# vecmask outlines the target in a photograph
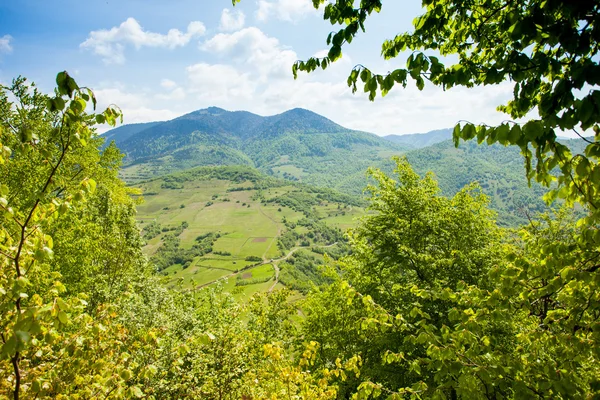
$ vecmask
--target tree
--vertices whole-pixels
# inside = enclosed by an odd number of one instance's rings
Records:
[[[465,124],[456,126],[454,133],[455,142],[477,138],[478,142],[510,144],[519,146],[524,156],[528,176],[548,186],[557,181],[557,188],[550,193],[549,199],[559,197],[571,202],[579,202],[593,211],[598,210],[597,198],[600,188],[600,168],[597,161],[600,154],[600,92],[595,87],[600,84],[600,68],[597,57],[600,34],[600,5],[594,1],[566,2],[558,0],[530,0],[524,3],[501,0],[477,0],[466,2],[455,0],[432,1],[424,0],[425,13],[414,20],[414,32],[400,34],[382,44],[382,56],[389,60],[409,51],[405,67],[386,74],[377,74],[361,64],[353,68],[348,78],[348,84],[355,92],[360,82],[372,101],[379,91],[384,97],[397,83],[405,87],[412,79],[421,90],[427,82],[446,89],[456,86],[468,87],[497,84],[509,80],[514,82],[514,99],[498,108],[516,120],[536,111],[540,117],[521,124],[511,121],[495,126]],[[320,0],[312,0],[316,8],[327,2],[323,14],[326,21],[343,27],[327,36],[328,56],[295,62],[292,69],[295,76],[300,71],[311,72],[319,68],[325,69],[342,56],[342,51],[364,28],[365,22],[373,12],[381,12],[384,8],[381,0],[363,0],[355,9],[355,2],[339,0],[331,3]],[[568,149],[557,141],[557,130],[571,130],[582,137],[591,127],[596,135],[592,138],[581,138],[588,144],[583,154],[572,155]],[[443,56],[456,55],[459,61],[447,67],[434,53]],[[561,170],[558,176],[551,173],[557,166]]]
[[[150,271],[141,250],[142,242],[134,219],[135,205],[131,192],[116,175],[122,155],[113,144],[104,147],[93,125],[104,122],[115,123],[121,112],[112,107],[99,114],[85,112],[96,104],[92,91],[78,86],[68,74],[64,72],[57,75],[57,89],[53,96],[45,96],[23,78],[16,78],[10,86],[0,88],[0,298],[0,397],[40,399],[95,398],[116,399],[172,397],[222,399],[244,398],[332,398],[336,392],[324,378],[314,379],[308,370],[317,345],[309,343],[297,354],[292,354],[293,327],[288,318],[295,309],[288,303],[285,292],[254,298],[250,305],[237,304],[217,287],[191,293],[168,290]],[[204,238],[212,243],[212,234]],[[178,229],[188,227],[184,221]]]
[[[60,275],[60,267],[77,269],[83,260],[71,252],[59,268],[53,261],[55,245],[61,242],[61,237],[53,236],[62,218],[72,213],[86,209],[87,200],[93,199],[98,184],[89,175],[102,179],[100,165],[111,157],[100,159],[92,125],[105,122],[114,125],[120,113],[112,107],[99,114],[85,113],[88,104],[95,107],[96,100],[89,89],[79,87],[69,75],[63,72],[57,75],[57,89],[54,96],[45,96],[22,78],[17,78],[10,87],[2,86],[0,94],[0,177],[0,211],[2,218],[0,233],[0,285],[2,289],[0,337],[2,342],[0,368],[3,378],[0,387],[10,385],[13,398],[18,399],[26,392],[37,396],[69,395],[78,390],[90,396],[95,393],[124,391],[125,378],[114,378],[111,374],[127,370],[128,364],[111,359],[107,346],[116,346],[116,341],[122,333],[119,325],[112,322],[110,307],[103,307],[93,319],[85,312],[88,297],[84,294],[67,292]],[[90,359],[98,360],[96,364],[88,364]],[[75,370],[78,382],[73,386]],[[100,337],[106,338],[101,342],[96,341]]]
[[[414,30],[385,41],[382,46],[383,58],[393,59],[407,52],[406,67],[380,75],[360,64],[351,70],[347,83],[355,92],[361,84],[372,101],[379,92],[383,97],[397,84],[405,86],[412,80],[420,90],[427,82],[446,90],[456,86],[475,87],[510,81],[513,85],[513,99],[497,108],[518,121],[507,121],[497,126],[475,125],[471,122],[456,124],[453,136],[457,147],[461,139],[518,146],[525,160],[525,174],[551,189],[544,198],[550,203],[560,198],[568,208],[578,203],[587,214],[577,222],[565,222],[565,217],[544,219],[521,231],[522,244],[509,251],[506,262],[490,270],[491,287],[487,289],[465,282],[449,290],[416,291],[425,301],[451,301],[449,317],[453,325],[438,327],[420,306],[409,316],[402,313],[374,319],[387,329],[390,320],[400,321],[400,330],[419,325],[418,333],[407,336],[405,341],[427,347],[426,354],[385,353],[385,363],[409,365],[418,376],[425,365],[434,381],[417,380],[393,393],[392,397],[411,393],[416,396],[483,398],[512,397],[583,397],[597,395],[600,385],[595,368],[600,350],[600,283],[599,277],[600,243],[600,126],[600,68],[598,61],[600,30],[600,4],[595,1],[532,0],[521,2],[506,0],[423,0],[425,12],[413,21]],[[324,4],[324,19],[342,28],[327,37],[328,56],[295,62],[292,74],[326,68],[341,57],[343,49],[362,31],[369,16],[384,9],[382,0],[342,1],[313,0],[315,7]],[[559,131],[573,131],[586,144],[581,154],[573,154],[556,138]],[[380,393],[384,388],[376,383],[365,382],[358,392],[359,399]],[[439,57],[456,56],[458,62],[447,65]],[[383,250],[375,247],[374,255]]]
[[[434,331],[450,324],[448,316],[454,305],[446,299],[422,297],[419,293],[441,293],[452,291],[465,284],[482,289],[490,288],[489,271],[502,261],[501,230],[495,225],[494,212],[487,208],[488,200],[476,185],[468,185],[451,199],[441,196],[437,183],[430,173],[422,179],[413,171],[405,159],[396,158],[395,177],[390,177],[377,169],[369,172],[378,184],[369,187],[371,205],[356,229],[350,231],[350,244],[354,252],[339,263],[343,278],[350,283],[351,289],[338,278],[332,286],[310,297],[307,303],[307,318],[304,336],[321,344],[319,361],[325,365],[333,363],[336,358],[350,358],[355,351],[363,360],[362,377],[385,385],[389,391],[402,388],[422,379],[426,382],[434,377],[420,377],[409,367],[392,368],[381,363],[382,355],[389,352],[403,352],[420,357],[426,354],[426,346],[408,343],[404,340],[420,330],[418,326],[403,325],[401,320],[394,322],[396,314],[403,319],[428,315],[428,322]]]

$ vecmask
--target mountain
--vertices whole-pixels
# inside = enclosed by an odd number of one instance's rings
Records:
[[[347,129],[322,116],[310,111],[296,108],[277,115],[263,117],[246,111],[227,111],[214,106],[206,109],[195,111],[169,121],[122,131],[113,130],[106,133],[104,137],[114,141],[125,154],[123,177],[131,182],[199,166],[232,165],[245,165],[254,167],[268,174],[293,180],[301,180],[306,183],[335,188],[347,186],[346,178],[355,173],[363,174],[369,166],[378,165],[392,155],[404,152],[408,147],[390,142],[373,134]],[[353,190],[358,193],[363,189],[360,185]]]
[[[452,138],[452,129],[446,129],[436,130],[425,133],[421,133],[401,135],[388,135],[383,138],[397,144],[410,146],[412,148],[417,149],[427,147]]]
[[[471,182],[478,182],[483,191],[490,199],[490,206],[499,213],[498,220],[501,225],[512,226],[520,225],[527,222],[527,213],[531,216],[548,209],[541,197],[547,191],[534,181],[529,188],[524,169],[524,160],[519,151],[514,145],[506,147],[500,144],[488,145],[478,145],[476,141],[460,142],[459,146],[455,147],[451,139],[424,148],[411,151],[406,154],[408,160],[416,171],[422,175],[430,171],[434,173],[444,194],[452,195]]]
[[[233,165],[251,167],[270,176],[338,190],[347,194],[360,195],[368,183],[366,172],[369,167],[376,167],[392,174],[395,164],[390,158],[394,155],[405,155],[416,171],[422,175],[431,170],[436,176],[444,195],[452,196],[470,182],[477,181],[490,199],[490,206],[499,212],[498,220],[503,225],[514,226],[528,222],[526,217],[547,209],[541,197],[546,190],[534,182],[530,188],[525,177],[523,158],[515,147],[478,145],[474,142],[461,142],[458,148],[454,147],[449,129],[420,134],[396,136],[384,138],[371,134],[348,129],[308,110],[294,109],[277,115],[264,117],[246,111],[229,111],[213,107],[183,115],[170,121],[121,127],[106,133],[105,138],[114,140],[126,155],[122,176],[129,182],[133,183],[201,166],[222,166]],[[575,154],[583,151],[580,140],[567,141]]]
[[[103,136],[105,139],[107,144],[114,140],[117,143],[121,142],[127,139],[137,133],[162,123],[163,122],[149,122],[147,123],[142,123],[130,124],[124,125],[106,132]]]

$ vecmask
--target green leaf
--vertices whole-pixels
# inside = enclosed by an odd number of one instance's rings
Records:
[[[209,332],[205,332],[199,336],[199,339],[201,343],[207,345],[214,341],[215,340],[215,336],[211,333]]]
[[[11,356],[14,355],[17,350],[17,339],[16,337],[13,333],[8,339],[2,346],[1,352],[0,352],[3,358],[6,358]]]
[[[583,179],[583,178],[587,178],[590,174],[591,170],[590,169],[590,164],[587,158],[583,157],[580,157],[580,159],[576,167],[576,172],[579,177]]]
[[[529,121],[524,125],[523,130],[523,132],[526,138],[530,140],[533,140],[543,135],[543,126],[541,122],[540,121],[532,120],[533,121]]]
[[[509,135],[509,126],[506,124],[501,124],[500,126],[495,129],[497,139],[500,143],[505,144],[507,143]]]
[[[462,138],[466,141],[472,139],[476,136],[476,130],[474,125],[470,123],[467,123],[462,130]]]
[[[137,398],[141,398],[145,396],[142,390],[137,386],[132,386],[130,389],[132,395]]]
[[[456,124],[453,130],[453,138],[454,146],[457,147],[459,146],[459,142],[461,137],[462,137],[461,132],[461,128],[460,124]]]
[[[15,330],[15,335],[17,342],[17,350],[19,351],[23,350],[31,338],[31,336],[29,332],[21,330],[17,330],[16,332]]]
[[[58,315],[58,319],[61,323],[66,325],[69,322],[67,314],[63,311],[59,311]]]
[[[519,140],[521,136],[521,129],[519,125],[515,124],[513,124],[508,135],[508,141],[512,144],[516,144]]]

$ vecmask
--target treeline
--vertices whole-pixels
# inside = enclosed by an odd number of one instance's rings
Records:
[[[162,244],[152,256],[150,260],[157,270],[161,271],[173,265],[181,265],[184,269],[189,267],[195,258],[213,252],[213,243],[220,237],[220,233],[208,233],[197,237],[192,247],[188,249],[184,249],[180,247],[180,240],[177,233],[173,233],[169,232],[162,237]],[[183,225],[187,226],[186,221],[181,224],[182,229],[180,233],[184,230]]]
[[[279,281],[287,287],[291,289],[300,291],[302,293],[306,294],[313,288],[320,285],[331,282],[331,279],[327,279],[323,273],[317,269],[323,264],[320,259],[316,257],[308,251],[301,250],[296,252],[280,265],[281,271],[279,277]]]
[[[225,180],[237,183],[250,182],[261,187],[266,187],[282,185],[283,181],[277,179],[263,174],[256,169],[244,166],[235,165],[231,166],[221,166],[199,167],[180,172],[175,173],[157,178],[163,181],[167,184],[182,184],[188,181],[192,181],[200,179],[214,179]]]

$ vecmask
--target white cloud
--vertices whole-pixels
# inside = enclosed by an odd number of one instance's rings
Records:
[[[158,94],[157,93],[156,98],[162,100],[173,101],[182,100],[186,98],[186,92],[183,88],[177,87],[165,94]]]
[[[0,38],[0,53],[8,53],[12,52],[13,48],[11,44],[12,38],[13,37],[7,34],[1,37]]]
[[[228,60],[246,64],[246,67],[258,72],[262,80],[285,77],[291,77],[291,69],[292,65],[298,58],[296,53],[292,50],[280,44],[278,39],[268,36],[259,29],[255,27],[249,27],[233,33],[221,33],[216,35],[202,44],[201,48],[206,51],[212,52],[227,57]]]
[[[146,31],[143,28],[135,19],[130,17],[118,27],[114,27],[109,30],[100,30],[90,32],[89,36],[79,47],[91,50],[97,55],[101,56],[104,62],[108,64],[112,63],[121,64],[125,61],[124,51],[126,45],[130,45],[138,49],[145,47],[162,47],[171,49],[187,45],[192,38],[200,36],[204,34],[206,30],[205,25],[198,21],[194,21],[189,24],[185,33],[177,29],[170,29],[167,34],[163,34]]]
[[[174,81],[173,81],[169,79],[165,79],[161,80],[161,86],[166,89],[172,89],[178,86],[177,85]]]
[[[258,8],[255,15],[258,20],[264,22],[268,20],[272,17],[286,21],[293,21],[303,17],[309,14],[316,14],[316,11],[311,0],[258,0]]]
[[[212,101],[212,105],[233,99],[240,101],[251,100],[256,87],[256,83],[252,81],[249,73],[241,73],[232,66],[221,64],[215,64],[200,63],[186,67],[189,83],[189,92],[195,95],[196,99]]]
[[[177,83],[169,79],[163,79],[160,84],[162,88],[166,89],[169,93],[161,93],[156,95],[156,99],[165,100],[171,101],[176,100],[181,100],[185,99],[186,95],[186,91],[182,88],[177,85]]]
[[[214,63],[201,62],[188,66],[176,80],[164,79],[155,88],[133,95],[120,86],[116,92],[105,92],[114,102],[122,107],[128,122],[140,122],[172,118],[186,112],[211,106],[216,106],[231,110],[246,110],[263,115],[272,115],[296,107],[307,108],[325,116],[346,127],[379,134],[424,132],[435,129],[451,127],[460,120],[468,120],[477,123],[498,123],[508,117],[495,111],[496,106],[505,102],[511,95],[510,84],[471,89],[456,88],[446,91],[430,86],[419,92],[412,84],[405,89],[398,86],[385,99],[378,96],[375,102],[370,102],[360,86],[357,94],[352,94],[345,82],[353,64],[348,54],[325,71],[318,70],[310,74],[301,73],[296,81],[292,78],[291,65],[298,58],[293,49],[285,46],[276,38],[267,35],[257,28],[249,27],[236,32],[217,34],[202,44],[201,48],[221,60]],[[379,65],[369,65],[375,70],[386,71],[395,67],[380,61]]]
[[[167,108],[160,108],[151,102],[151,96],[144,92],[138,93],[127,91],[124,86],[118,83],[114,83],[109,87],[94,90],[98,103],[97,110],[102,110],[109,105],[114,104],[120,107],[123,113],[124,124],[138,123],[144,122],[170,120],[182,114],[182,112],[178,112],[174,107]],[[98,131],[102,133],[113,128],[107,125],[98,126]]]
[[[244,13],[238,10],[234,11],[227,9],[223,9],[220,21],[219,29],[222,31],[235,31],[243,28],[245,23],[245,17]]]

